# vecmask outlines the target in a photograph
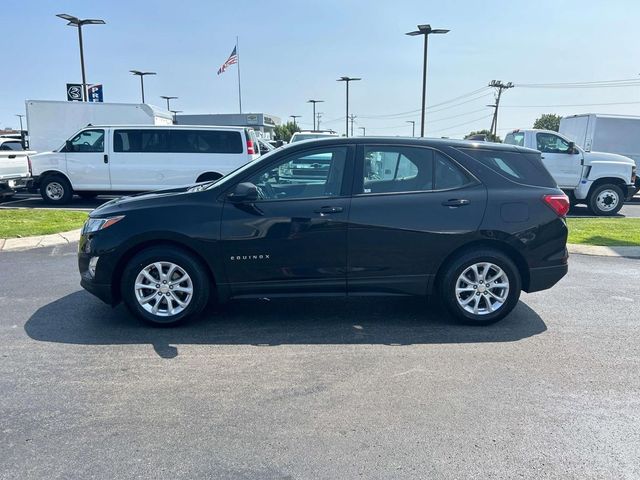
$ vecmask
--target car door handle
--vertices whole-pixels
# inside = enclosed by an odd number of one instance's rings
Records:
[[[323,206],[318,209],[314,210],[314,213],[326,214],[339,213],[343,211],[343,207],[337,207]]]
[[[108,156],[106,153],[104,156],[104,163],[107,164],[108,162]]]
[[[464,206],[470,204],[470,201],[466,199],[450,199],[441,203],[443,206],[454,207],[459,207]]]

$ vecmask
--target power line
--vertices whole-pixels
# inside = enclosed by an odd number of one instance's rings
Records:
[[[544,105],[503,105],[503,108],[542,108],[565,107],[592,106],[622,105],[640,104],[640,100],[635,102],[619,102],[601,103],[579,104],[566,104]]]
[[[624,87],[640,85],[640,79],[636,78],[629,79],[609,80],[596,81],[576,82],[539,83],[516,83],[515,86],[522,88],[597,88],[620,87]]]
[[[493,116],[493,114],[489,114],[472,120],[455,125],[450,126],[445,128],[429,132],[434,133],[446,131],[455,128],[462,126],[482,120],[488,119],[489,118]]]

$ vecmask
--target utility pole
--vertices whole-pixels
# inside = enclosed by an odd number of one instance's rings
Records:
[[[490,130],[491,133],[496,139],[497,135],[497,127],[498,113],[499,105],[501,97],[503,91],[514,87],[512,82],[503,83],[502,81],[498,80],[493,80],[487,85],[496,89],[495,105],[488,105],[494,108],[494,113]]]
[[[351,123],[350,134],[350,136],[353,136],[354,121],[356,117],[356,115],[352,114],[350,116],[349,114],[348,121],[352,122]]]
[[[320,129],[320,125],[321,117],[323,113],[324,112],[318,112],[316,115],[316,120],[317,128],[318,132]]]
[[[358,127],[361,131],[362,129],[362,136],[366,136],[366,128],[364,127]]]
[[[294,129],[295,129],[297,128],[296,119],[296,118],[300,118],[302,116],[300,115],[290,115],[290,119],[291,117],[293,120],[294,125]]]
[[[405,121],[408,123],[412,124],[412,137],[415,137],[415,121]]]
[[[312,117],[314,125],[313,124],[313,129],[315,132],[316,128],[316,103],[321,103],[325,101],[321,100],[319,100],[311,99],[306,102],[308,103],[312,103],[313,105],[313,117]]]

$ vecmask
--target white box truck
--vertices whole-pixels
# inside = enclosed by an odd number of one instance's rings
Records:
[[[87,125],[110,125],[117,124],[140,125],[173,125],[173,118],[170,112],[145,104],[111,103],[27,100],[26,105],[29,150],[40,152],[52,151],[61,148],[70,136]]]
[[[636,166],[640,166],[640,116],[630,116],[588,113],[568,116],[561,119],[559,132],[573,141],[587,152],[602,152],[618,154],[635,160]],[[640,177],[636,177],[636,189],[640,189]]]

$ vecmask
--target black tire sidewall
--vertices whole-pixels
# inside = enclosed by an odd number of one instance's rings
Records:
[[[208,303],[210,294],[210,279],[195,257],[179,248],[171,247],[152,247],[137,254],[131,259],[125,268],[121,280],[121,294],[125,304],[135,316],[149,324],[156,326],[174,326],[198,315],[202,312]],[[193,296],[187,308],[178,314],[170,317],[161,317],[155,316],[142,308],[136,299],[134,287],[136,277],[142,269],[150,264],[159,261],[165,261],[177,264],[190,275],[193,285]]]
[[[41,196],[45,202],[51,204],[56,205],[60,205],[69,203],[73,197],[73,193],[71,185],[69,181],[65,178],[61,176],[57,175],[52,175],[45,178],[42,182],[40,186],[40,192]],[[60,184],[64,190],[63,196],[59,200],[52,199],[46,195],[46,188],[48,184],[54,182],[55,182]]]
[[[448,266],[439,290],[441,300],[449,312],[458,320],[464,323],[474,325],[487,325],[499,321],[511,312],[518,302],[522,286],[520,274],[517,267],[509,257],[497,251],[488,250],[469,252],[454,259]],[[455,292],[457,279],[464,270],[472,264],[481,262],[490,262],[500,267],[507,275],[509,282],[509,292],[506,303],[497,311],[486,315],[474,315],[466,311],[458,304]]]
[[[620,211],[624,204],[624,195],[622,190],[619,186],[611,184],[606,184],[598,186],[590,195],[589,200],[589,208],[594,215],[601,216],[611,216],[615,215]],[[618,195],[619,199],[618,205],[614,210],[608,211],[601,211],[597,206],[597,197],[599,193],[606,189],[615,190]]]

